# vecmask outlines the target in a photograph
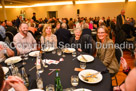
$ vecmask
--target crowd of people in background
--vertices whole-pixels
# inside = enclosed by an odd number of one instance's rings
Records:
[[[117,60],[115,56],[115,48],[104,49],[102,48],[94,50],[96,46],[95,43],[96,41],[102,43],[103,45],[110,44],[108,43],[114,44],[113,39],[112,41],[112,36],[115,35],[115,43],[116,43],[120,44],[124,42],[126,38],[131,38],[136,35],[135,34],[135,22],[134,18],[128,18],[130,17],[125,18],[125,11],[121,9],[121,13],[119,16],[115,17],[112,20],[109,16],[106,20],[105,17],[89,17],[91,18],[83,17],[78,17],[77,19],[69,18],[71,19],[65,18],[61,18],[63,19],[52,17],[53,18],[48,18],[42,19],[41,17],[38,21],[35,14],[37,13],[33,13],[33,17],[30,19],[23,18],[20,16],[18,16],[17,19],[10,21],[5,20],[0,22],[0,51],[4,49],[4,51],[2,57],[0,55],[0,62],[2,62],[6,57],[7,56],[8,57],[21,54],[30,52],[34,50],[37,50],[37,45],[35,46],[37,43],[44,44],[49,47],[53,47],[58,48],[56,47],[61,47],[61,44],[65,45],[68,44],[75,44],[75,48],[76,50],[81,52],[85,52],[92,55],[96,53],[97,56],[103,63],[107,68],[108,69],[111,76],[111,77],[115,75],[118,71],[119,69]],[[93,46],[93,48],[85,48],[84,44],[86,44],[86,43],[90,44],[90,42]],[[19,45],[24,45],[25,43],[31,45],[30,49],[29,46],[25,45],[25,50],[21,47],[17,45],[21,44]],[[92,31],[95,29],[97,33],[96,37],[92,37]],[[5,45],[8,47],[4,48],[3,49],[3,45],[6,43],[4,42],[12,43],[13,41],[13,44],[9,45]],[[81,47],[76,46],[78,43],[81,44]],[[71,34],[71,29],[73,30],[74,34]],[[10,48],[14,46],[14,49]],[[7,54],[6,56],[4,55]]]

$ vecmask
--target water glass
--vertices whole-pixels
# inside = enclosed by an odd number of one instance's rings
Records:
[[[54,49],[52,52],[52,54],[56,54],[56,50]]]
[[[74,87],[78,85],[79,80],[78,76],[74,75],[72,76],[71,77],[71,83],[73,87],[74,85]]]
[[[72,51],[72,56],[75,57],[76,57],[76,51],[74,51],[73,53]]]
[[[85,69],[86,67],[86,62],[80,62],[80,67],[81,69]]]
[[[53,84],[50,84],[46,86],[46,91],[55,91],[54,86]]]
[[[57,55],[60,56],[62,55],[62,53],[61,49],[57,49]]]

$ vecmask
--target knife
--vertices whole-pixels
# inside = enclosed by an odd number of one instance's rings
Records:
[[[82,55],[81,56],[87,63],[87,59]]]
[[[97,72],[88,76],[84,76],[85,78],[89,77],[93,77],[93,76],[98,74],[102,72]]]

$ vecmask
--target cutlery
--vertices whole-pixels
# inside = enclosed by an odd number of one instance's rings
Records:
[[[82,55],[81,56],[87,63],[87,59]]]
[[[88,76],[84,76],[85,78],[89,77],[93,77],[93,76],[98,74],[102,72],[97,72]]]
[[[47,74],[50,75],[55,71],[58,70],[60,71],[60,69],[50,69],[48,70],[53,70]]]
[[[28,70],[31,71],[37,66],[33,66],[31,69]]]

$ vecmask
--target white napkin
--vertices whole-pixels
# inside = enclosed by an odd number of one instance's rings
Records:
[[[62,61],[64,61],[64,59],[62,58],[60,58],[59,61],[50,59],[44,59],[43,62],[45,62],[50,65],[51,64],[57,64]]]

